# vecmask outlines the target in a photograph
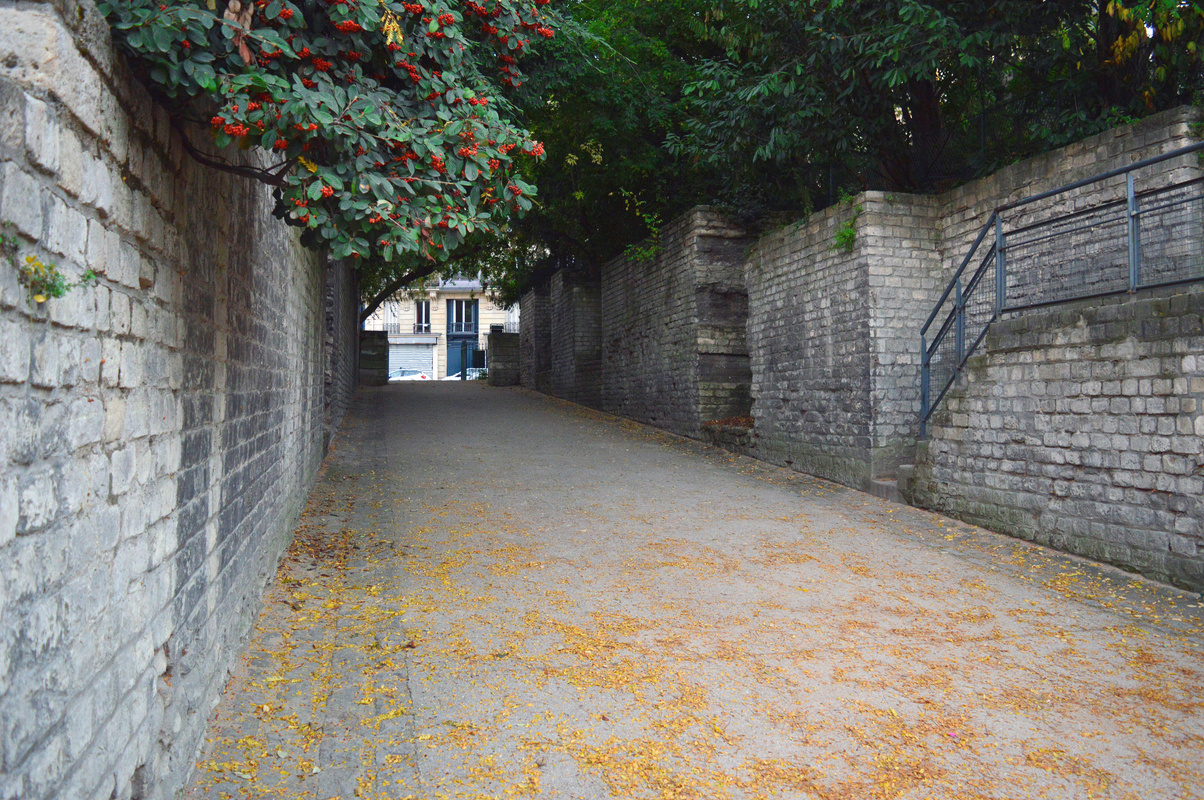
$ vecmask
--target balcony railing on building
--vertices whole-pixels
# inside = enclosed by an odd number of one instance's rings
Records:
[[[449,322],[447,331],[451,334],[476,334],[478,331],[477,324],[474,320],[467,322]]]
[[[383,323],[383,329],[387,334],[396,336],[405,334],[403,323]],[[430,323],[417,323],[412,326],[412,332],[415,334],[430,334],[432,331]]]

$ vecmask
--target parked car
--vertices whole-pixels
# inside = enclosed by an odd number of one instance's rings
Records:
[[[400,368],[393,371],[389,374],[389,382],[425,380],[430,380],[430,378],[425,372],[415,369]]]
[[[484,379],[488,377],[487,370],[486,368],[469,368],[467,371],[467,380],[473,380]],[[458,372],[454,374],[445,377],[440,380],[462,380],[461,374]]]

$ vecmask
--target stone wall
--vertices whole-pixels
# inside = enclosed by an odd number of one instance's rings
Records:
[[[36,307],[11,264],[0,263],[0,656],[0,798],[171,798],[191,771],[205,725],[323,456],[325,442],[347,402],[353,290],[270,214],[270,189],[195,165],[185,154],[165,112],[154,105],[110,48],[107,26],[90,4],[66,1],[0,7],[0,221],[11,223],[25,254],[53,262],[72,279],[90,267],[101,279]]]
[[[752,240],[743,229],[733,225],[711,209],[696,209],[693,213],[693,229],[688,251],[692,268],[694,317],[697,327],[693,344],[698,357],[698,418],[700,423],[747,415],[751,404],[750,390],[752,377],[747,337],[749,303],[744,273],[744,261]],[[696,427],[687,434],[696,438],[700,432]]]
[[[358,349],[356,345],[356,332],[359,327],[359,288],[356,272],[341,262],[328,262],[327,269],[325,308],[326,315],[325,334],[325,348],[327,356],[324,385],[326,408],[324,431],[325,445],[327,449],[349,406],[357,383],[358,369]]]
[[[993,175],[932,198],[872,191],[761,238],[746,264],[750,308],[749,345],[752,358],[755,432],[749,454],[862,489],[880,490],[889,495],[900,466],[912,460],[918,436],[920,358],[919,331],[939,295],[995,208],[999,206],[1190,144],[1190,126],[1199,114],[1184,107],[1009,167]],[[1121,273],[1127,287],[1127,251],[1122,237],[1120,269],[1114,268],[1116,246],[1101,247],[1098,228],[1090,231],[1090,243],[1077,233],[1055,238],[1059,258],[1050,259],[1047,241],[1040,265],[1023,247],[1010,249],[1009,303],[1046,299],[1034,296],[1038,284],[1046,291],[1099,291],[1088,276]],[[1106,203],[1124,195],[1124,178],[1082,188],[1052,201],[1003,213],[1007,232],[1041,219]],[[1158,186],[1198,176],[1201,168],[1194,155],[1138,171],[1139,187]],[[848,253],[833,249],[836,227],[852,219],[856,235]],[[1095,221],[1112,225],[1115,208]],[[1178,241],[1194,238],[1171,234]]]
[[[517,385],[520,381],[520,347],[519,334],[491,331],[488,336],[488,383],[493,386],[508,386]]]
[[[751,253],[746,267],[750,309],[749,345],[752,362],[756,453],[761,458],[865,490],[874,479],[893,476],[899,464],[910,458],[918,431],[917,408],[919,365],[918,331],[928,310],[925,304],[940,287],[940,259],[934,225],[937,203],[931,198],[871,192],[812,216],[805,224],[790,226],[763,237]],[[834,246],[838,229],[852,223],[857,234],[848,250]]]
[[[520,332],[521,373],[523,385],[689,436],[700,437],[702,422],[748,413],[751,376],[745,332],[748,304],[743,275],[743,256],[749,242],[744,233],[711,209],[699,208],[664,227],[645,258],[618,257],[602,267],[597,281],[563,269],[552,276],[548,290],[532,289],[522,297]]]
[[[708,210],[697,210],[666,226],[657,257],[636,264],[623,257],[603,267],[601,282],[601,408],[795,469],[896,498],[896,478],[915,457],[919,437],[920,329],[948,281],[997,207],[1188,145],[1200,112],[1184,107],[1075,143],[933,198],[871,191],[750,242]],[[919,463],[915,498],[947,513],[1189,585],[1198,586],[1200,434],[1198,299],[1152,300],[1147,292],[1130,299],[1097,301],[1099,318],[1080,305],[1069,320],[1053,310],[1006,322],[993,332],[987,346],[999,352],[978,365],[976,383],[950,396],[957,413],[934,424],[930,447]],[[1015,306],[1128,287],[1124,177],[1097,183],[1001,214],[1008,240],[1008,303]],[[1144,282],[1199,276],[1204,268],[1204,200],[1197,196],[1168,221],[1142,218]],[[1193,153],[1136,171],[1138,192],[1201,176],[1200,158]],[[1023,227],[1069,213],[1081,214],[1051,238],[1024,244]],[[751,374],[752,430],[740,419],[715,422],[741,407],[734,390]],[[525,360],[539,357],[524,307]],[[993,293],[976,310],[981,325],[991,318]],[[552,391],[573,399],[572,381],[564,376]],[[837,247],[837,233],[852,230],[850,247]],[[732,267],[744,255],[743,279]],[[552,314],[562,301],[552,289]]]
[[[646,259],[618,258],[603,266],[601,279],[602,373],[600,409],[696,438],[704,421],[747,412],[749,375],[745,327],[747,296],[743,286],[742,263],[745,244],[742,231],[726,223],[713,211],[699,208],[662,229],[655,254]]]
[[[932,419],[930,437],[918,461],[913,490],[915,503],[993,529],[1134,570],[1199,590],[1204,589],[1204,355],[1204,286],[1158,296],[1124,295],[1027,313],[993,327],[982,350],[970,359],[966,381],[948,397]]]
[[[549,382],[550,392],[556,396],[585,405],[596,407],[599,401],[601,356],[600,335],[600,290],[596,281],[571,275],[563,270],[552,276],[548,302]]]
[[[1007,307],[1018,307],[1128,289],[1129,283],[1125,176],[1118,176],[1001,212],[1002,229],[1007,239]],[[1194,143],[1191,127],[1201,118],[1199,110],[1183,107],[1081,141],[1066,147],[1019,163],[942,195],[938,229],[947,280],[961,263],[993,209]],[[1202,238],[1183,235],[1183,231],[1204,228],[1204,205],[1197,200],[1170,211],[1142,217],[1143,284],[1178,279],[1201,261]],[[1133,171],[1139,205],[1157,206],[1172,198],[1142,199],[1142,192],[1202,176],[1201,162],[1195,153]],[[985,297],[972,313],[967,335],[974,335],[991,315],[993,297]],[[977,254],[967,277],[984,258],[990,259],[993,231]],[[1195,187],[1180,191],[1176,201],[1200,190]],[[954,302],[950,298],[941,312],[942,320]],[[1026,232],[1028,225],[1049,222],[1037,230]]]
[[[366,386],[382,386],[388,384],[389,374],[389,341],[387,332],[380,330],[360,330],[359,335],[359,345],[357,362],[358,368],[358,384]]]
[[[551,350],[550,335],[549,297],[547,287],[540,286],[531,288],[522,296],[520,304],[520,383],[526,387],[545,393],[550,389]]]

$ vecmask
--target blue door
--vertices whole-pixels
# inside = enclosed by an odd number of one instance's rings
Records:
[[[478,348],[478,300],[447,300],[447,345],[448,349],[447,366],[447,375],[459,375],[464,367],[473,367],[473,354]],[[467,362],[462,362],[462,350],[465,342],[467,346]]]
[[[463,364],[461,360],[462,350],[462,342],[466,342],[468,359],[466,366],[473,367],[474,354],[478,349],[478,343],[476,339],[448,339],[447,375],[460,375]]]

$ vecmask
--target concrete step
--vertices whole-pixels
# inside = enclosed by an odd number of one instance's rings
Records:
[[[898,487],[896,477],[872,479],[870,483],[869,493],[880,498],[901,504],[905,503],[903,496]]]

